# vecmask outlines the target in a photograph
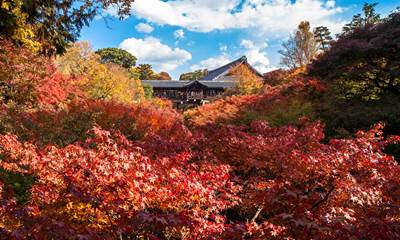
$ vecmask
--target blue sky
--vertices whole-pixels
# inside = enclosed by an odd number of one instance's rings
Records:
[[[250,63],[263,73],[279,66],[280,58],[278,52],[282,43],[302,20],[309,20],[313,28],[321,25],[328,26],[333,33],[339,32],[342,26],[350,20],[353,15],[360,12],[364,1],[332,0],[198,0],[136,0],[132,7],[131,16],[121,21],[115,17],[115,9],[111,8],[91,22],[90,26],[83,29],[80,40],[88,40],[94,49],[109,47],[120,47],[134,54],[138,59],[138,63],[151,63],[156,71],[168,71],[173,78],[178,78],[181,73],[203,68],[212,69],[246,54]],[[378,2],[377,12],[385,16],[400,5],[400,0],[383,0]]]

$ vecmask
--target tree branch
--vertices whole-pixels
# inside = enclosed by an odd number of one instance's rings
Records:
[[[329,190],[325,196],[314,204],[311,209],[312,210],[314,209],[327,200],[330,194],[334,191],[335,187],[335,185],[333,185]]]
[[[255,222],[256,218],[258,217],[261,212],[263,208],[262,206],[260,207],[259,207],[257,211],[251,220],[251,222]]]

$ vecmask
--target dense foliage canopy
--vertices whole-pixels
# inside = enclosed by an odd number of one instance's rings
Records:
[[[386,19],[382,20],[382,22],[374,25],[364,25],[350,32],[339,37],[339,39],[332,44],[331,49],[314,62],[310,68],[311,74],[316,75],[333,86],[342,97],[347,98],[361,97],[367,99],[376,99],[388,92],[399,95],[400,89],[400,13],[394,13]]]
[[[208,70],[206,69],[202,69],[204,70],[198,70],[191,72],[181,74],[179,80],[200,80],[208,74]]]
[[[227,94],[231,94],[244,95],[252,94],[258,92],[263,86],[263,79],[257,75],[250,69],[246,66],[244,65],[240,65],[236,67],[235,67],[230,71],[229,75],[230,75],[234,76],[235,80],[235,85],[231,91],[227,91]]]
[[[89,131],[86,139],[64,147],[46,146],[42,147],[18,141],[14,135],[6,134],[0,136],[1,153],[3,157],[0,165],[6,172],[2,174],[4,192],[2,196],[0,226],[4,235],[22,238],[66,238],[71,235],[92,238],[114,239],[145,238],[162,239],[170,237],[181,239],[208,239],[213,238],[240,239],[244,236],[257,239],[364,238],[393,239],[399,237],[399,167],[392,157],[384,154],[381,150],[385,145],[400,138],[383,141],[379,126],[368,132],[359,132],[357,138],[345,140],[332,140],[326,144],[322,144],[323,130],[321,124],[304,121],[297,126],[271,127],[265,122],[254,121],[248,126],[206,126],[181,133],[194,136],[183,141],[181,137],[174,140],[155,135],[143,141],[129,140],[119,133],[112,134],[98,128]],[[30,196],[25,202],[15,202],[14,187],[7,182],[16,174],[35,179],[25,186]]]
[[[130,69],[130,73],[132,77],[142,80],[149,80],[156,79],[156,74],[150,64],[139,64],[138,66]]]
[[[366,15],[358,26],[349,31],[343,32],[336,41],[332,42],[331,48],[323,54],[308,67],[310,75],[319,79],[327,87],[327,92],[315,102],[316,111],[327,125],[328,135],[350,135],[360,129],[366,129],[378,121],[383,121],[387,124],[386,133],[396,134],[400,132],[399,124],[400,114],[397,110],[400,106],[400,57],[400,13],[396,12],[376,23],[376,15],[373,10],[367,9]],[[355,23],[351,25],[357,26]]]
[[[135,0],[85,0],[81,1],[75,0],[32,0],[28,1],[20,0],[5,0],[0,2],[0,35],[17,43],[21,44],[34,50],[38,50],[42,53],[48,55],[63,53],[66,49],[69,43],[76,41],[83,26],[87,26],[92,19],[104,9],[112,5],[118,8],[118,13],[121,17],[129,14],[131,4]]]
[[[10,107],[14,106],[25,107],[34,107],[48,105],[55,105],[64,102],[77,96],[81,95],[79,89],[75,87],[74,80],[68,76],[65,76],[58,72],[54,63],[47,58],[34,53],[26,48],[17,47],[9,41],[4,39],[0,39],[0,85],[1,103]]]
[[[300,77],[287,84],[283,84],[276,87],[266,86],[263,92],[259,94],[236,96],[232,96],[218,100],[210,104],[205,105],[200,108],[192,109],[185,112],[185,117],[187,118],[189,125],[202,126],[210,124],[247,124],[254,120],[265,120],[274,126],[280,126],[285,124],[296,123],[300,117],[312,117],[313,113],[311,102],[314,96],[323,91],[323,86],[316,80]]]
[[[102,63],[113,63],[121,66],[128,69],[135,66],[137,58],[125,50],[117,48],[104,48],[96,51],[95,53],[99,55]]]
[[[172,80],[171,75],[170,77],[169,73],[165,72],[161,72],[155,75],[155,79],[160,80]]]
[[[0,39],[0,197],[0,239],[180,239],[184,240],[219,239],[400,239],[400,167],[396,158],[389,153],[396,153],[396,146],[400,141],[398,134],[400,101],[398,91],[399,12],[374,23],[376,13],[366,4],[365,11],[369,20],[360,25],[350,24],[352,28],[330,44],[311,66],[288,71],[279,70],[265,75],[266,85],[247,69],[236,68],[230,73],[239,77],[231,93],[236,96],[224,96],[212,103],[181,113],[173,109],[170,101],[156,98],[149,100],[152,89],[147,86],[143,89],[137,80],[157,77],[149,64],[132,67],[132,58],[128,56],[128,65],[122,66],[126,55],[112,51],[111,60],[103,59],[92,51],[87,42],[72,44],[64,55],[54,60],[31,51],[35,38],[30,43],[10,37]],[[29,17],[23,10],[24,4],[1,5],[0,15],[13,8],[13,14],[25,14],[19,17],[21,27]],[[95,1],[102,4],[119,3],[122,8],[131,1]],[[311,36],[309,26],[303,21],[302,27],[306,36]],[[65,9],[70,9],[76,1],[66,1]],[[22,43],[27,47],[16,46],[15,41]],[[206,71],[193,73],[197,77]],[[321,28],[321,36],[328,32]],[[164,79],[169,74],[160,73]]]
[[[57,66],[60,72],[77,79],[77,84],[82,91],[86,93],[88,97],[95,99],[110,100],[115,100],[128,103],[143,98],[144,93],[139,79],[131,77],[129,71],[123,67],[115,63],[116,60],[112,61],[107,61],[97,54],[93,52],[88,42],[77,42],[69,48],[67,52],[64,55],[57,58]]]

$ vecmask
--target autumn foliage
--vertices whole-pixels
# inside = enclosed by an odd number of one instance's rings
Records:
[[[170,101],[162,99],[145,100],[137,97],[141,90],[132,77],[115,65],[106,65],[98,61],[89,48],[72,48],[56,68],[52,60],[18,47],[6,40],[0,40],[0,91],[2,98],[0,112],[0,239],[180,239],[184,240],[215,239],[400,239],[400,167],[393,156],[387,153],[388,147],[400,142],[400,137],[384,133],[384,124],[379,122],[367,129],[341,139],[325,135],[325,123],[320,120],[321,113],[315,104],[330,93],[329,84],[309,76],[302,68],[291,72],[278,71],[270,75],[272,82],[261,89],[261,82],[238,82],[246,95],[226,97],[181,114],[174,110]],[[111,77],[110,70],[119,72]]]
[[[10,111],[0,116],[3,127],[6,132],[11,132],[18,135],[22,140],[29,141],[35,141],[35,143],[40,145],[53,144],[64,146],[77,141],[86,139],[88,131],[97,126],[103,129],[114,132],[118,131],[130,139],[136,139],[150,138],[154,136],[159,136],[166,137],[172,140],[179,140],[184,141],[187,137],[188,131],[183,124],[183,118],[177,113],[171,109],[158,107],[150,103],[132,104],[128,104],[95,100],[84,100],[73,102],[58,110],[46,109],[39,109],[34,111],[20,112]]]
[[[90,99],[74,101],[59,109],[49,108],[15,112],[5,108],[2,119],[3,132],[0,136],[1,171],[0,230],[3,238],[38,239],[67,239],[77,236],[89,239],[331,239],[397,239],[400,235],[400,197],[400,168],[393,157],[382,152],[386,145],[400,141],[400,137],[384,137],[381,123],[368,131],[360,131],[355,138],[325,140],[323,123],[296,116],[296,121],[283,123],[276,120],[286,116],[277,114],[277,106],[293,106],[293,100],[322,93],[326,90],[318,81],[300,77],[289,84],[267,88],[264,94],[230,97],[189,112],[189,130],[185,125],[182,116],[167,106],[156,106],[151,103],[128,104]],[[273,124],[267,123],[267,116],[280,116],[270,119]],[[219,107],[227,112],[216,112]]]
[[[38,178],[31,190],[31,200],[23,207],[18,207],[12,199],[4,195],[2,205],[4,210],[0,224],[4,233],[21,238],[31,237],[35,239],[67,238],[71,236],[81,236],[87,238],[114,239],[120,236],[154,238],[166,236],[177,237],[189,236],[194,239],[206,234],[214,234],[223,230],[219,227],[223,222],[223,217],[219,215],[220,211],[234,204],[238,199],[234,195],[236,188],[229,178],[229,167],[225,165],[199,164],[189,163],[191,153],[185,152],[174,155],[153,158],[147,155],[145,151],[121,135],[112,135],[108,132],[95,128],[91,133],[93,137],[84,142],[61,148],[50,146],[43,149],[38,149],[32,145],[19,143],[12,135],[2,135],[1,140],[1,152],[4,157],[1,163],[2,168],[12,171],[33,174]]]
[[[196,109],[188,110],[185,115],[189,125],[201,126],[209,124],[248,124],[254,120],[267,120],[272,124],[277,126],[290,123],[296,123],[299,118],[304,117],[312,117],[313,112],[311,105],[311,99],[324,91],[324,87],[319,81],[309,78],[297,77],[290,82],[273,87],[266,85],[264,91],[259,94],[227,97]]]
[[[48,58],[36,54],[25,48],[15,46],[9,41],[0,38],[0,90],[2,98],[0,103],[13,106],[29,107],[47,106],[51,105],[55,106],[66,102],[69,100],[82,95],[78,88],[75,87],[73,79],[58,73],[54,64]]]
[[[357,138],[345,140],[333,139],[326,144],[321,143],[324,137],[322,125],[318,122],[312,123],[304,120],[300,127],[288,126],[273,128],[264,122],[256,121],[248,127],[227,126],[217,130],[207,126],[198,137],[201,153],[207,152],[218,162],[230,165],[242,188],[240,194],[242,203],[231,212],[233,220],[245,222],[251,219],[258,225],[247,235],[262,239],[313,239],[317,238],[326,239],[395,239],[399,237],[399,175],[400,168],[391,156],[383,154],[381,148],[389,142],[382,141],[381,124],[367,132],[359,132]],[[229,238],[235,238],[233,233]]]
[[[15,136],[7,134],[0,137],[2,159],[1,168],[10,172],[36,176],[36,180],[29,190],[31,196],[28,202],[22,205],[16,204],[11,186],[3,186],[2,209],[2,218],[0,223],[3,233],[23,238],[32,237],[37,239],[64,238],[72,234],[92,238],[113,239],[119,236],[161,239],[169,237],[181,239],[207,239],[211,238],[240,239],[244,236],[258,239],[273,238],[279,239],[284,238],[308,239],[317,237],[326,239],[334,237],[341,239],[360,238],[396,239],[399,235],[399,177],[400,169],[392,157],[381,152],[382,148],[391,141],[399,141],[396,137],[383,142],[380,125],[368,132],[359,132],[357,139],[333,140],[326,144],[322,144],[323,130],[321,123],[311,123],[305,120],[300,127],[288,126],[274,128],[263,122],[255,121],[248,128],[229,126],[217,129],[209,126],[195,132],[195,138],[190,147],[175,142],[175,152],[168,139],[141,141],[130,141],[120,134],[115,134],[96,128],[88,133],[89,138],[64,147],[47,146],[43,147],[19,142]],[[171,145],[168,149],[159,148],[154,153],[154,141],[162,145]]]

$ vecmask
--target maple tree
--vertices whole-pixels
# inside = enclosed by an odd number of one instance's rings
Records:
[[[124,134],[127,138],[136,140],[156,136],[167,137],[172,140],[178,140],[185,141],[187,138],[187,130],[180,115],[168,107],[168,103],[161,102],[157,103],[150,102],[146,102],[139,104],[124,104],[120,103],[95,100],[82,100],[71,102],[63,108],[55,110],[51,109],[40,109],[33,111],[22,112],[18,111],[7,110],[0,115],[0,126],[3,132],[13,133],[19,136],[22,141],[32,141],[39,145],[55,144],[63,146],[73,143],[80,140],[82,141],[88,137],[87,132],[95,126],[99,126],[106,130],[114,132],[118,131]]]
[[[303,77],[307,77],[306,70],[306,68],[298,68],[290,70],[286,70],[281,68],[280,69],[274,70],[263,74],[264,82],[269,85],[274,86],[282,85],[287,84],[299,78]]]
[[[107,239],[141,237],[154,238],[171,237],[196,239],[204,235],[222,231],[219,227],[224,218],[218,213],[237,202],[234,194],[237,189],[229,179],[229,167],[225,165],[199,164],[189,163],[190,153],[184,152],[167,156],[149,157],[144,150],[120,135],[111,136],[109,132],[94,128],[93,137],[82,143],[77,143],[64,148],[48,147],[40,150],[33,146],[19,143],[14,136],[4,135],[0,136],[1,153],[5,156],[0,163],[2,168],[12,171],[34,174],[38,179],[31,189],[31,199],[19,214],[12,209],[13,201],[3,194],[0,210],[4,211],[0,220],[0,227],[3,233],[21,238],[32,237],[36,239],[65,238],[76,236]]]
[[[264,82],[269,85],[274,86],[281,84],[286,82],[287,80],[288,71],[280,68],[281,69],[274,70],[263,74]]]
[[[17,46],[5,39],[0,39],[0,82],[1,102],[9,107],[26,107],[30,108],[39,106],[54,105],[65,103],[69,99],[82,95],[78,88],[75,87],[74,80],[58,72],[52,61],[45,57],[36,54],[26,48]]]
[[[235,231],[235,227],[224,237],[238,239],[244,234],[259,239],[313,239],[317,238],[324,239],[334,238],[345,239],[356,238],[395,239],[399,237],[399,178],[400,168],[392,156],[383,154],[381,150],[389,141],[399,141],[398,137],[383,141],[381,125],[377,125],[368,132],[358,132],[356,139],[333,139],[326,144],[321,143],[324,137],[322,123],[304,121],[297,127],[291,125],[275,128],[262,121],[255,121],[249,126],[207,126],[197,135],[199,152],[197,158],[231,165],[235,174],[239,178],[235,180],[243,187],[239,195],[242,197],[242,203],[227,213],[232,221],[236,221],[242,227]],[[249,221],[254,224],[244,227]]]
[[[31,144],[19,142],[14,135],[0,135],[0,142],[2,158],[0,166],[7,171],[32,175],[37,178],[30,189],[30,200],[22,205],[16,204],[11,187],[3,184],[3,189],[10,189],[2,193],[0,229],[7,236],[43,238],[63,238],[71,235],[105,239],[141,237],[157,239],[171,238],[186,239],[240,239],[244,236],[257,239],[308,238],[369,238],[394,239],[399,236],[399,167],[392,157],[380,151],[387,143],[399,141],[397,136],[383,141],[380,124],[368,132],[359,132],[356,139],[334,140],[322,144],[323,130],[321,123],[302,121],[298,127],[288,126],[274,128],[262,121],[254,121],[249,127],[229,126],[218,127],[208,126],[193,131],[194,137],[189,146],[158,137],[142,141],[131,141],[117,133],[113,134],[95,127],[89,134],[91,138],[63,147],[38,147]]]
[[[172,109],[172,101],[150,97],[151,87],[146,92],[148,99],[143,100],[144,91],[140,86],[138,74],[154,76],[150,65],[142,65],[135,69],[132,57],[122,52],[106,51],[103,61],[91,50],[88,43],[77,43],[54,62],[29,50],[35,47],[35,37],[19,0],[13,5],[8,1],[0,7],[0,14],[11,9],[20,19],[13,32],[23,38],[13,39],[27,47],[18,47],[8,39],[0,39],[0,92],[2,96],[0,110],[0,239],[230,239],[400,239],[400,167],[394,156],[400,136],[392,136],[387,133],[398,133],[398,107],[396,55],[387,54],[397,50],[398,12],[379,22],[372,5],[365,5],[366,18],[356,17],[351,29],[340,37],[308,69],[298,68],[289,71],[279,70],[265,75],[267,84],[262,88],[262,82],[244,69],[237,68],[231,74],[244,75],[236,83],[235,92],[245,95],[224,97],[212,103],[187,111],[183,115]],[[356,76],[353,81],[370,80],[360,77],[367,69],[388,85],[378,93],[380,103],[352,98],[344,105],[339,105],[341,115],[325,103],[336,104],[341,97],[332,90],[337,76]],[[331,137],[332,126],[346,126],[353,131],[342,139]],[[122,3],[122,12],[129,10],[128,1],[85,1],[105,4]],[[359,50],[350,63],[348,58],[349,48],[340,48],[341,44]],[[303,33],[310,37],[309,24],[302,22]],[[369,56],[369,66],[355,63]],[[207,71],[199,71],[182,77],[199,76]],[[109,55],[118,63],[130,70],[109,62]],[[387,120],[386,133],[382,122],[369,127],[380,120]],[[373,109],[366,120],[364,115],[365,109]],[[68,1],[66,7],[71,7],[74,1]]]
[[[238,96],[232,96],[224,98],[198,108],[188,110],[184,114],[189,124],[195,126],[202,126],[210,124],[247,124],[254,120],[268,120],[272,125],[277,126],[297,122],[299,118],[304,117],[313,118],[313,113],[312,100],[322,92],[324,91],[324,86],[318,81],[314,79],[299,76],[286,83],[273,87],[266,85],[264,89],[261,93],[257,94]]]

